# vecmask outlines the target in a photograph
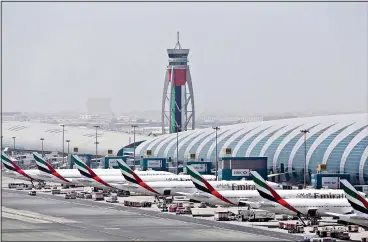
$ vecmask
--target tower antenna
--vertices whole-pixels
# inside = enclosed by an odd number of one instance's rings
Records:
[[[180,37],[179,30],[177,33],[177,42],[174,49],[182,49],[182,47],[181,47],[179,39]]]

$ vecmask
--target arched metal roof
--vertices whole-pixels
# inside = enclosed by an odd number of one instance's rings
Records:
[[[368,183],[368,147],[368,113],[350,114],[309,117],[286,119],[222,126],[218,132],[218,155],[226,148],[232,148],[233,156],[268,156],[268,167],[275,170],[282,163],[290,170],[294,168],[301,170],[304,166],[304,134],[300,130],[309,129],[307,136],[307,164],[309,169],[315,170],[317,164],[327,164],[328,171],[350,173],[352,178],[362,183]],[[179,159],[183,160],[191,154],[196,154],[197,160],[201,159],[215,161],[215,131],[211,128],[187,131],[179,134]],[[152,154],[176,158],[176,134],[167,134],[144,142],[136,148],[136,153],[144,157],[146,150],[152,150]]]

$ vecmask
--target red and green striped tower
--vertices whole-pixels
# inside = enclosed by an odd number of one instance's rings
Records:
[[[162,103],[162,133],[174,133],[184,131],[195,128],[195,114],[193,88],[188,61],[189,49],[182,49],[179,40],[179,31],[177,34],[177,42],[174,49],[167,49],[169,59],[169,63],[166,69],[165,81],[164,85]]]

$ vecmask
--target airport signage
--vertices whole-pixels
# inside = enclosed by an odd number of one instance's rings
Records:
[[[161,160],[148,160],[147,163],[147,167],[150,168],[160,168],[161,166]]]
[[[232,169],[232,176],[250,176],[250,171],[252,170],[248,169]]]
[[[109,161],[109,167],[112,168],[110,167],[114,167],[118,166],[117,159],[111,159],[107,160]]]
[[[206,172],[207,168],[207,164],[191,164],[191,166],[197,170],[199,172]]]
[[[339,187],[339,177],[322,177],[322,185],[323,187],[326,186],[329,188],[334,189],[338,189]]]

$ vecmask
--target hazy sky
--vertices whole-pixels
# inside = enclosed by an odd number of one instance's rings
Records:
[[[366,3],[52,3],[3,3],[3,111],[84,111],[88,97],[111,97],[113,110],[117,112],[160,110],[162,93],[167,56],[166,49],[175,47],[176,32],[180,31],[181,47],[191,49],[189,57],[197,112],[229,112],[254,114],[275,112],[316,111],[367,111],[367,53],[368,9]]]

